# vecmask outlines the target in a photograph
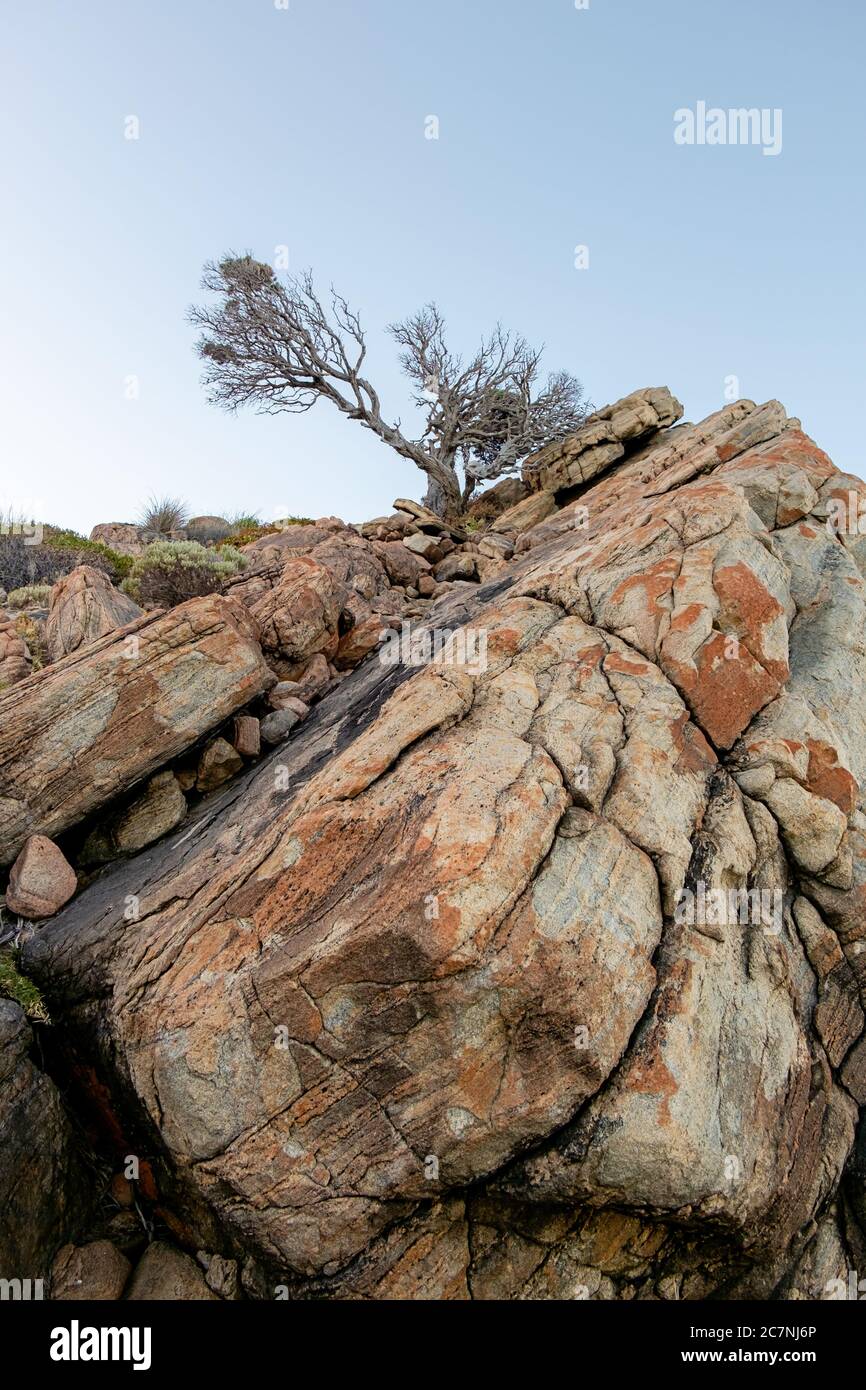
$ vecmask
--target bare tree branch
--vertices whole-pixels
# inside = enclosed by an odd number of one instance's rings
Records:
[[[441,514],[457,517],[479,481],[491,480],[513,470],[532,450],[577,428],[587,414],[581,386],[565,371],[549,377],[543,393],[532,396],[542,354],[498,326],[467,363],[447,347],[444,320],[434,304],[388,329],[400,349],[400,365],[413,384],[413,400],[425,416],[422,437],[407,440],[399,424],[385,421],[377,391],[362,373],[367,346],[358,313],[331,286],[329,310],[319,300],[309,271],[282,283],[271,267],[248,255],[229,254],[218,263],[206,264],[201,286],[216,298],[190,310],[189,320],[202,331],[196,346],[205,366],[203,379],[211,401],[232,412],[248,405],[263,413],[303,413],[324,398],[349,418],[355,419],[428,474],[428,499]]]

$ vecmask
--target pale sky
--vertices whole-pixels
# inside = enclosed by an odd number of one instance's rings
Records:
[[[330,514],[356,521],[388,511],[396,495],[421,496],[425,481],[413,466],[323,403],[304,417],[227,416],[206,403],[184,311],[197,294],[202,262],[232,248],[269,260],[286,244],[293,269],[311,266],[323,289],[332,280],[360,311],[370,344],[369,370],[389,415],[412,419],[385,325],[435,298],[465,351],[498,320],[547,345],[546,366],[573,370],[598,406],[646,385],[669,385],[695,420],[721,406],[729,376],[754,400],[778,397],[842,469],[861,474],[864,290],[863,79],[866,9],[858,0],[590,0],[587,9],[559,0],[290,0],[286,10],[267,0],[2,0],[3,239],[0,502],[35,510],[40,519],[88,532],[95,522],[133,519],[149,492],[180,494],[196,513]],[[711,107],[782,111],[782,150],[675,143],[675,111]],[[589,269],[574,268],[577,245],[589,247]],[[438,117],[439,139],[424,138],[429,116]],[[139,121],[139,139],[125,139],[130,115]]]

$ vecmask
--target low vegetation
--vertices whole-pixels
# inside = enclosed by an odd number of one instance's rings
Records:
[[[46,652],[43,637],[43,627],[22,611],[15,620],[15,629],[18,634],[25,642],[30,653],[32,668],[34,672],[42,669],[46,662]]]
[[[189,599],[219,590],[224,580],[244,569],[245,559],[235,546],[207,547],[195,541],[153,541],[143,554],[135,558],[130,574],[121,586],[123,591],[144,607],[172,607]]]
[[[35,584],[23,586],[8,593],[7,603],[10,608],[21,609],[46,607],[53,587],[49,584]]]
[[[0,949],[0,997],[12,1000],[22,1008],[29,1019],[41,1022],[50,1022],[49,1014],[39,989],[16,969],[14,952],[8,948]]]
[[[224,578],[240,569],[238,549],[290,525],[312,524],[312,517],[292,516],[275,523],[262,521],[258,513],[240,513],[224,518],[203,516],[197,526],[188,526],[189,507],[181,499],[152,497],[142,507],[137,525],[148,550],[139,557],[120,553],[101,541],[91,540],[70,528],[0,520],[0,590],[6,591],[9,608],[46,607],[53,583],[84,563],[104,572],[111,582],[145,605],[170,606],[187,598],[216,590]]]
[[[104,570],[113,583],[118,583],[130,572],[133,557],[121,553],[98,541],[93,541],[72,530],[46,525],[43,529],[43,543],[50,551],[75,555],[75,565],[88,564],[96,568]]]
[[[189,518],[189,510],[187,505],[182,499],[166,496],[151,496],[142,506],[137,524],[144,533],[156,537],[168,537],[184,528]]]
[[[21,532],[0,533],[0,586],[8,592],[32,585],[50,585],[80,564],[88,564],[105,572],[113,583],[118,583],[129,573],[132,563],[131,557],[122,555],[99,542],[93,542],[73,531],[46,525],[41,528],[41,538]]]

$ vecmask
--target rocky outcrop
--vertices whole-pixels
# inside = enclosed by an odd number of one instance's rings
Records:
[[[488,522],[494,520],[506,511],[512,509],[529,495],[529,487],[522,479],[515,477],[506,477],[486,490],[467,507],[467,515],[481,521]]]
[[[421,576],[430,572],[430,562],[422,554],[416,553],[407,543],[393,542],[378,542],[374,544],[374,551],[384,566],[389,580],[395,584],[416,586]]]
[[[466,533],[461,528],[446,522],[434,512],[425,506],[410,499],[397,498],[394,503],[394,509],[405,514],[412,518],[421,532],[429,532],[435,535],[443,533],[450,535],[455,541],[462,541],[466,539]]]
[[[627,447],[675,423],[683,415],[683,408],[666,387],[638,391],[589,416],[577,432],[547,446],[526,460],[522,469],[523,482],[534,491],[555,493],[587,483],[623,458]]]
[[[45,637],[49,659],[54,662],[141,617],[144,610],[111,584],[104,572],[82,564],[56,582],[51,591]]]
[[[273,676],[263,659],[255,622],[243,606],[213,594],[187,602],[166,614],[143,618],[116,637],[112,633],[49,667],[0,697],[0,862],[11,863],[30,833],[57,836],[169,761],[273,683]]]
[[[447,531],[433,537],[420,528],[427,522],[403,513],[405,529],[400,540],[376,538],[379,533],[390,537],[391,527],[348,527],[337,518],[326,518],[309,525],[288,527],[282,534],[264,536],[247,548],[248,568],[227,586],[227,592],[249,606],[260,625],[264,650],[272,668],[283,680],[307,682],[309,672],[327,669],[343,671],[351,669],[378,647],[384,628],[401,619],[421,615],[421,588],[429,596],[436,587],[430,562],[414,546],[440,559],[456,545]],[[316,688],[326,683],[316,674]]]
[[[847,1192],[865,1163],[858,1109],[866,1092],[866,906],[864,561],[858,539],[827,527],[833,496],[851,485],[776,403],[737,402],[697,425],[677,425],[680,406],[662,389],[626,396],[527,469],[544,514],[491,550],[422,529],[476,567],[477,580],[448,582],[424,613],[426,635],[457,630],[425,665],[368,656],[300,718],[293,686],[261,724],[287,714],[291,737],[191,813],[182,831],[98,879],[24,945],[22,959],[117,1102],[151,1138],[192,1244],[244,1262],[244,1290],[256,1297],[413,1298],[678,1298],[819,1297],[856,1239],[857,1207]],[[231,586],[261,617],[266,648],[291,682],[314,659],[322,670],[392,588],[379,546],[403,543],[317,526],[309,552],[267,556]],[[121,905],[135,896],[137,928],[129,932]]]

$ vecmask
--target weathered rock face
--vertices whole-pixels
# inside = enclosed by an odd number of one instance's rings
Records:
[[[146,548],[147,542],[138,526],[131,523],[102,523],[93,527],[90,536],[91,541],[100,542],[121,554],[136,556],[142,553]]]
[[[553,492],[531,492],[530,495],[499,515],[494,524],[494,531],[506,534],[514,534],[529,530],[556,511],[556,504]]]
[[[183,831],[94,883],[26,944],[23,960],[122,1105],[158,1140],[177,1191],[222,1228],[226,1254],[251,1260],[260,1297],[287,1283],[294,1297],[454,1298],[817,1297],[844,1264],[858,1207],[835,1196],[865,1164],[854,1137],[866,1087],[866,823],[864,819],[866,631],[862,546],[825,524],[841,475],[776,403],[737,402],[698,425],[665,429],[682,411],[667,391],[639,392],[596,416],[579,446],[542,460],[544,515],[518,535],[515,558],[476,555],[496,568],[493,582],[457,583],[427,610],[429,627],[463,630],[422,670],[369,659],[331,691],[256,770],[192,814]],[[329,658],[354,579],[372,576],[350,542],[337,575],[313,554],[284,560],[254,598],[270,652],[289,662]],[[128,893],[140,904],[135,932],[122,918]],[[579,476],[579,500],[557,506]]]
[[[485,491],[467,507],[468,515],[484,521],[495,519],[507,510],[511,509],[528,496],[529,492],[528,485],[521,479],[514,477],[506,477]]]
[[[43,1279],[47,1282],[55,1250],[86,1216],[90,1202],[89,1191],[91,1186],[56,1086],[29,1059],[33,1033],[20,1006],[0,997],[0,1211],[0,1279]]]
[[[416,554],[407,546],[399,542],[374,542],[374,550],[384,566],[388,576],[392,583],[408,585],[416,585],[421,575],[430,572],[430,563],[420,554]]]
[[[142,616],[144,610],[111,584],[104,572],[82,564],[56,582],[52,589],[45,632],[48,655],[53,662],[74,651],[93,642]]]
[[[335,656],[339,641],[339,618],[347,597],[347,591],[332,569],[308,556],[300,556],[285,563],[276,584],[250,606],[260,626],[262,645],[281,675],[290,679],[302,672],[310,657],[320,653],[327,657]]]
[[[0,696],[0,863],[12,862],[28,835],[38,833],[53,836],[73,825],[164,764],[273,683],[273,676],[263,660],[255,622],[244,607],[216,594],[192,600],[163,615],[142,619],[116,638],[110,634],[29,678],[27,682]]]
[[[31,674],[32,666],[32,658],[26,642],[17,629],[14,623],[7,619],[0,619],[0,692],[9,686],[16,684]]]
[[[401,543],[372,541],[333,517],[312,525],[291,527],[277,536],[269,535],[247,547],[249,568],[229,583],[228,592],[250,607],[260,625],[264,650],[271,667],[283,679],[305,681],[314,672],[317,687],[321,689],[320,666],[331,662],[342,671],[353,668],[378,645],[382,628],[391,620],[415,612],[407,598],[408,591],[418,597],[417,587],[432,569],[428,562]],[[417,530],[409,538],[438,551],[439,542]]]
[[[672,424],[682,416],[683,408],[666,388],[648,388],[634,393],[588,417],[581,429],[563,440],[550,444],[528,459],[522,469],[523,482],[532,490],[554,493],[585,484],[623,458],[627,446]]]

